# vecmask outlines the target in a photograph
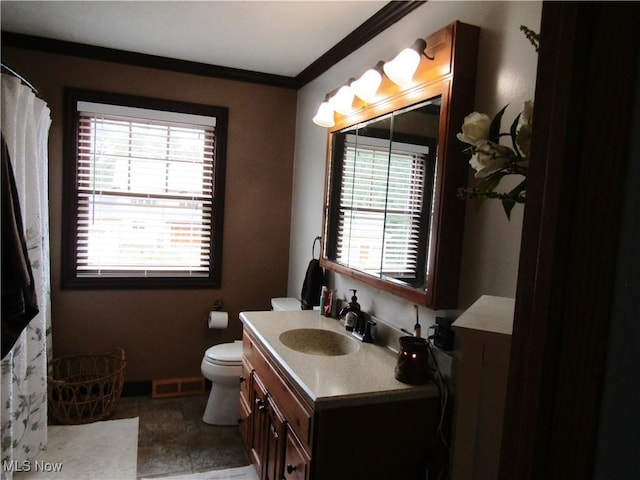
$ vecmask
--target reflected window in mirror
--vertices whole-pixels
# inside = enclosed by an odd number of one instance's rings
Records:
[[[334,199],[329,216],[327,253],[329,258],[346,267],[383,279],[422,289],[426,288],[428,273],[427,258],[432,216],[434,179],[437,156],[437,144],[441,97],[432,99],[367,122],[345,129],[333,135],[332,151],[336,183]]]

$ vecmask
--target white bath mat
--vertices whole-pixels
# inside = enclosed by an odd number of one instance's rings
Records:
[[[137,472],[137,455],[139,419],[135,418],[97,422],[84,425],[60,426],[48,426],[48,450],[29,464],[28,471],[14,474],[15,480],[58,480],[135,480]]]
[[[189,474],[178,476],[152,477],[147,477],[145,478],[163,480],[260,480],[252,464],[248,466],[229,469]]]

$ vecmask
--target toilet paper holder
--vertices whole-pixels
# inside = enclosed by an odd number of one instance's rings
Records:
[[[222,300],[218,299],[214,302],[212,310],[215,311],[222,311],[222,310],[224,307],[224,303]]]

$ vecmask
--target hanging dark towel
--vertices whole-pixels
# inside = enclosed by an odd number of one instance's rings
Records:
[[[302,288],[301,297],[301,306],[302,310],[312,310],[314,306],[318,306],[320,303],[320,296],[324,280],[324,271],[320,264],[319,260],[314,258],[309,263]]]
[[[18,196],[8,150],[3,136],[1,142],[1,187],[2,191],[1,210],[1,224],[2,228],[1,239],[1,268],[2,282],[1,295],[2,359],[9,352],[26,326],[38,313],[37,301],[35,292],[33,276],[27,250]]]

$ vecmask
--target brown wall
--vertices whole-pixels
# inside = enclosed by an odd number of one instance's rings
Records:
[[[241,328],[237,313],[243,310],[270,309],[270,297],[287,295],[287,284],[296,108],[296,91],[287,89],[178,73],[11,48],[2,48],[2,60],[22,74],[39,89],[51,109],[52,123],[49,140],[49,172],[52,328],[54,356],[83,351],[98,351],[113,346],[123,346],[127,355],[127,381],[144,381],[156,378],[198,375],[204,350],[210,345],[241,338]],[[229,107],[229,117],[222,278],[220,289],[157,290],[112,290],[78,291],[60,289],[63,86],[115,92]],[[229,329],[217,331],[206,329],[206,316],[216,299],[222,299],[230,317]]]

